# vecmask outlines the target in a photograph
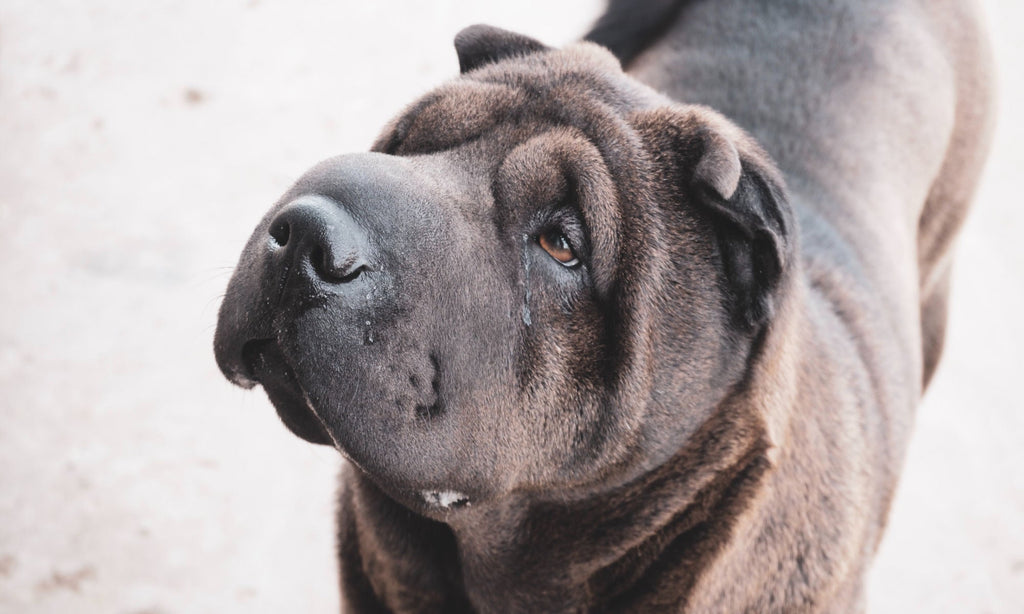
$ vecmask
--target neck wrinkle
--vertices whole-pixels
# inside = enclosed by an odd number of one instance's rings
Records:
[[[580,604],[589,604],[585,610],[630,609],[629,602],[668,579],[692,585],[707,562],[728,538],[732,523],[755,493],[770,464],[768,457],[770,443],[764,422],[744,403],[724,403],[673,459],[638,479],[601,496],[577,502],[534,502],[478,517],[474,527],[455,531],[465,583],[474,605],[481,611],[562,611],[578,609]],[[502,585],[501,603],[483,603],[498,594],[491,589]]]
[[[790,438],[791,408],[798,391],[797,376],[801,353],[795,341],[801,317],[799,306],[804,289],[798,281],[799,263],[794,264],[780,282],[779,297],[786,297],[776,305],[776,316],[750,353],[751,367],[744,379],[693,436],[690,443],[670,461],[641,480],[649,498],[662,497],[675,503],[675,512],[648,531],[646,537],[614,560],[591,574],[589,582],[595,601],[608,601],[610,611],[643,611],[653,608],[664,609],[666,604],[657,600],[658,586],[665,586],[669,594],[681,595],[677,608],[685,607],[687,593],[696,588],[701,575],[733,537],[735,524],[741,516],[755,514],[764,497],[764,485],[779,459],[779,449]],[[654,601],[645,605],[636,601],[640,598]]]
[[[685,608],[704,573],[728,545],[741,518],[755,513],[764,498],[764,486],[776,465],[779,449],[789,438],[792,400],[798,392],[796,375],[801,357],[796,345],[800,296],[805,290],[792,276],[784,280],[786,300],[777,306],[776,317],[762,337],[748,375],[720,405],[673,458],[634,481],[604,493],[579,501],[516,501],[478,514],[472,523],[454,529],[465,586],[475,607],[482,612],[551,611],[662,611],[669,605],[658,600],[670,596],[676,609]]]

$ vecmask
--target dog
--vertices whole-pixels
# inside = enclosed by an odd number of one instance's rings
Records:
[[[942,354],[953,242],[975,191],[992,131],[991,62],[973,6],[957,0],[612,1],[585,41],[557,51],[525,35],[474,25],[455,36],[460,76],[413,103],[385,128],[370,152],[333,157],[312,168],[268,211],[245,247],[221,307],[214,345],[219,366],[229,380],[246,388],[261,384],[289,430],[311,442],[335,446],[345,458],[338,516],[341,587],[348,609],[361,612],[862,612],[866,573],[882,534],[919,399]]]

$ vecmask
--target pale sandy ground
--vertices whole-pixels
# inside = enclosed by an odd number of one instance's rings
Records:
[[[524,31],[559,45],[577,36],[598,11],[597,1],[472,3],[465,0],[348,2],[220,1],[0,1],[0,392],[0,612],[30,613],[334,612],[338,609],[331,514],[337,459],[335,452],[303,443],[283,429],[262,394],[232,389],[216,372],[210,347],[217,304],[238,252],[263,210],[308,166],[334,153],[365,150],[380,126],[406,103],[457,70],[450,40],[459,27],[481,20]],[[1024,613],[1024,413],[1016,391],[1024,379],[1024,219],[1020,183],[1024,157],[1024,7],[1018,0],[988,1],[1002,75],[1002,121],[984,188],[961,245],[949,347],[941,372],[923,407],[890,528],[872,577],[870,610],[881,613]]]

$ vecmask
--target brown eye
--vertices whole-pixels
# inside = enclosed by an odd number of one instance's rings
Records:
[[[579,260],[574,253],[568,240],[562,232],[556,229],[552,229],[544,232],[538,238],[538,243],[550,256],[566,267],[574,267],[579,264]]]

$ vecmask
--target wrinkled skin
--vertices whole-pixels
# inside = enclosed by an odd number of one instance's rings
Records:
[[[322,161],[299,180],[257,225],[228,287],[214,343],[219,366],[240,386],[262,385],[288,428],[309,441],[335,446],[347,459],[339,508],[339,551],[344,601],[359,612],[752,611],[856,611],[863,608],[863,579],[885,523],[915,404],[937,361],[944,329],[949,247],[966,210],[987,144],[984,114],[953,118],[935,95],[916,109],[920,124],[908,125],[900,105],[927,88],[891,77],[904,69],[941,81],[944,55],[923,58],[934,74],[895,61],[893,70],[811,34],[788,41],[828,47],[831,67],[819,74],[786,63],[793,53],[758,25],[776,19],[798,33],[817,17],[813,5],[794,0],[788,12],[755,3],[740,10],[732,3],[642,3],[646,17],[636,22],[633,4],[616,1],[591,35],[620,55],[586,42],[555,51],[527,37],[483,26],[467,28],[455,40],[463,76],[425,96],[387,126],[371,152]],[[777,153],[790,188],[766,153],[742,130],[710,108],[672,101],[623,73],[619,59],[662,90],[729,109]],[[851,5],[833,36],[899,38]],[[878,107],[865,107],[825,82],[854,76]],[[799,104],[814,94],[814,116]],[[697,43],[724,48],[705,56]],[[984,100],[982,89],[960,85]]]
[[[294,185],[257,227],[228,290],[216,342],[228,377],[263,383],[285,421],[298,434],[318,443],[332,443],[391,495],[423,511],[423,491],[458,492],[472,504],[519,490],[545,490],[561,494],[627,480],[665,461],[741,374],[750,334],[736,328],[719,286],[723,281],[706,217],[674,205],[666,212],[640,168],[613,168],[650,163],[642,129],[672,104],[624,77],[615,59],[597,47],[581,47],[527,59],[511,67],[485,68],[425,99],[383,137],[377,148],[389,152],[341,156],[319,164]],[[345,211],[346,245],[366,266],[356,279],[342,283],[321,279],[305,253],[286,271],[270,229],[285,206],[318,200]],[[658,407],[650,389],[650,352],[676,363],[663,393],[691,411]],[[580,263],[568,268],[545,251],[538,238],[553,229],[565,235]],[[499,101],[500,114],[468,119],[460,115],[467,96]],[[741,135],[707,110],[676,109],[679,123],[717,122]],[[268,338],[255,364],[237,362],[245,343]],[[693,232],[668,247],[661,228],[667,223]],[[669,272],[678,286],[666,294],[647,296]],[[539,101],[527,100],[520,81],[549,90]],[[727,163],[739,164],[734,144],[726,143]],[[667,313],[650,308],[654,300],[666,302]],[[436,129],[450,140],[439,145],[432,136]],[[654,335],[671,327],[671,339]]]

